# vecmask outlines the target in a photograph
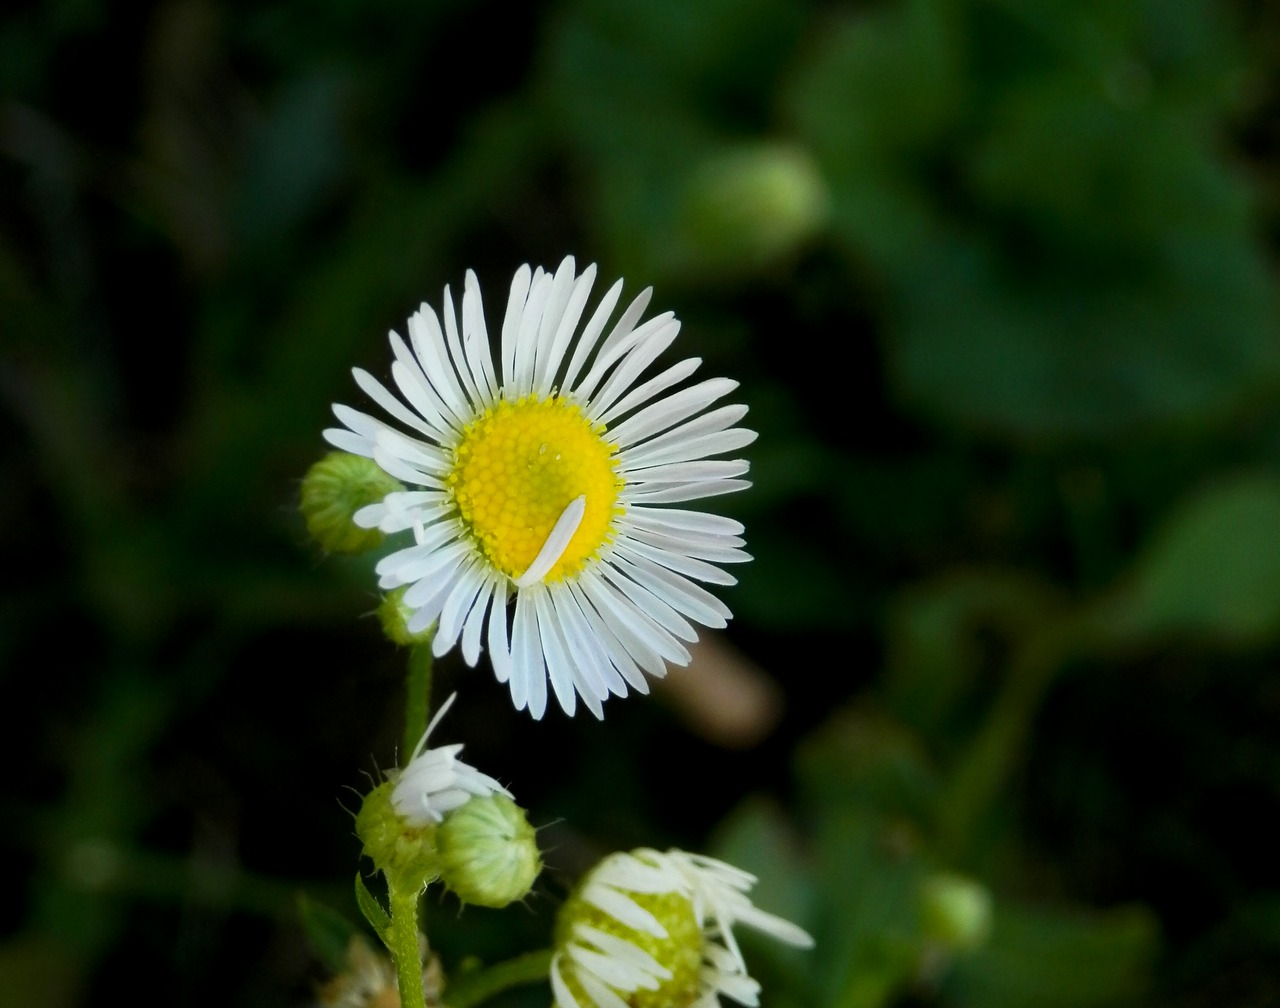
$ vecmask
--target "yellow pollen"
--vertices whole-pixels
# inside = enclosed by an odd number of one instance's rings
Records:
[[[625,994],[623,998],[629,1008],[687,1008],[697,1001],[700,991],[700,969],[706,940],[689,900],[680,893],[643,893],[627,892],[626,896],[655,917],[667,932],[666,938],[658,938],[647,932],[632,928],[584,900],[575,892],[562,908],[557,924],[557,945],[565,945],[574,938],[573,927],[581,922],[625,940],[650,955],[671,972],[671,977],[660,981],[654,989],[642,988]],[[585,991],[578,976],[576,964],[571,964],[561,972],[578,1004],[594,1004],[593,1000]]]
[[[490,563],[514,580],[530,567],[567,506],[582,495],[586,500],[585,514],[575,534],[544,580],[550,583],[576,574],[609,540],[619,508],[616,500],[624,482],[616,472],[613,454],[617,447],[604,439],[604,427],[591,424],[574,403],[555,395],[541,399],[530,395],[513,402],[502,399],[466,427],[454,453],[453,468],[446,478],[463,522]]]

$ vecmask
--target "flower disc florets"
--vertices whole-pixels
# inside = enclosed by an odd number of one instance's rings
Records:
[[[521,266],[513,278],[496,350],[491,346],[477,279],[468,272],[459,313],[446,287],[442,317],[426,304],[408,322],[408,342],[392,332],[394,393],[365,371],[354,371],[356,382],[398,426],[338,404],[333,408],[343,427],[324,431],[333,446],[374,460],[388,475],[412,486],[358,512],[356,523],[390,534],[413,531],[414,543],[383,558],[377,568],[383,590],[405,587],[409,636],[437,625],[432,647],[438,657],[458,644],[465,662],[474,666],[484,645],[499,681],[508,683],[515,706],[541,718],[550,692],[570,715],[579,699],[598,717],[608,696],[648,691],[646,676],[665,676],[667,663],[688,664],[697,626],[724,627],[731,612],[699,583],[733,585],[723,566],[747,560],[740,522],[674,505],[743,489],[747,460],[723,457],[754,441],[754,432],[735,426],[747,412],[743,405],[710,406],[737,387],[730,379],[711,379],[678,388],[702,363],[692,357],[645,377],[680,330],[671,312],[640,322],[651,295],[646,289],[609,325],[622,291],[618,281],[586,317],[596,267],[578,273],[568,257],[553,274]]]
[[[716,1008],[721,993],[750,1006],[757,1003],[759,985],[749,976],[731,930],[740,921],[788,943],[808,947],[813,941],[801,928],[754,907],[744,894],[755,878],[721,862],[679,851],[660,852],[644,849],[611,855],[589,873],[560,911],[550,977],[557,1008],[614,1008],[621,1003],[633,1008]]]
[[[445,481],[454,496],[461,521],[488,560],[515,583],[525,579],[531,569],[548,584],[579,572],[587,561],[597,557],[611,537],[621,480],[615,472],[614,446],[604,438],[604,426],[591,424],[574,403],[557,395],[544,398],[527,396],[514,403],[502,399],[466,427],[454,453],[454,464]],[[574,531],[545,572],[533,567],[561,517],[580,498],[583,509]]]

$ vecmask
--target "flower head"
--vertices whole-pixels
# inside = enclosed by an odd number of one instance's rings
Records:
[[[415,749],[408,764],[394,776],[390,799],[393,807],[403,820],[415,827],[441,823],[446,814],[464,805],[473,797],[483,797],[496,793],[511,798],[510,792],[491,777],[475,769],[458,758],[463,747],[461,743],[435,748],[425,748],[432,731],[454,703],[456,693],[447,699],[433,718]]]
[[[670,311],[640,323],[652,292],[642,291],[604,335],[621,293],[621,281],[613,285],[580,328],[596,272],[594,264],[577,275],[573,258],[566,258],[554,274],[521,266],[512,281],[495,360],[475,275],[467,272],[459,314],[446,287],[441,318],[425,303],[408,322],[408,343],[393,331],[391,374],[398,396],[361,369],[353,371],[357,383],[400,428],[340,404],[333,411],[344,426],[324,432],[334,447],[374,459],[389,475],[412,486],[356,513],[357,524],[391,533],[413,530],[415,544],[387,555],[376,567],[384,590],[408,585],[402,601],[413,611],[408,630],[416,632],[438,623],[432,649],[438,657],[459,643],[464,660],[475,666],[484,639],[498,680],[508,683],[516,707],[543,716],[549,684],[562,708],[572,715],[578,697],[599,718],[606,697],[648,690],[645,675],[663,676],[668,662],[687,665],[695,624],[722,628],[731,613],[699,583],[733,584],[721,565],[747,560],[739,522],[671,505],[743,489],[746,460],[715,458],[750,444],[756,434],[735,425],[747,412],[740,404],[707,409],[738,383],[716,377],[669,392],[692,375],[701,361],[692,357],[641,380],[680,329]]]
[[[741,922],[787,943],[805,948],[813,945],[810,936],[796,925],[754,907],[747,895],[756,877],[715,859],[674,850],[663,853],[649,849],[611,855],[590,872],[560,911],[550,976],[556,1008],[717,1008],[722,993],[745,1005],[758,1005],[759,984],[749,976],[731,928]]]
[[[363,800],[355,825],[365,853],[379,869],[398,878],[411,880],[414,885],[424,884],[440,876],[440,860],[437,845],[438,826],[449,816],[473,799],[498,795],[512,798],[509,792],[492,778],[458,759],[462,744],[433,748],[425,748],[431,733],[454,701],[451,695],[432,720],[403,770],[388,772],[388,780],[373,789]]]

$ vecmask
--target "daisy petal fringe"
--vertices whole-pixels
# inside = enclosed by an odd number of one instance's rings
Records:
[[[756,877],[715,859],[676,850],[664,852],[645,848],[610,855],[585,877],[560,912],[549,977],[556,1008],[718,1008],[721,994],[749,1007],[759,1004],[760,985],[750,976],[733,934],[735,925],[746,925],[790,945],[811,948],[813,939],[797,925],[755,907],[748,895]]]
[[[753,442],[756,433],[740,426],[746,406],[717,404],[738,386],[732,379],[712,378],[681,387],[702,362],[690,357],[645,378],[681,328],[669,311],[642,322],[652,291],[643,291],[609,324],[622,298],[620,280],[587,312],[597,267],[578,272],[571,256],[552,273],[522,265],[513,278],[493,351],[476,276],[466,273],[460,313],[447,286],[440,314],[424,303],[408,322],[408,341],[392,332],[391,386],[356,368],[355,382],[391,422],[339,404],[333,410],[342,426],[324,431],[333,446],[373,459],[388,475],[410,486],[356,512],[356,524],[390,534],[413,531],[414,543],[387,555],[376,567],[383,590],[404,587],[413,633],[438,623],[432,648],[438,657],[457,645],[470,666],[486,646],[497,679],[507,684],[516,707],[542,718],[550,695],[568,715],[581,703],[598,718],[608,696],[647,691],[646,676],[664,676],[668,664],[686,665],[697,626],[722,628],[732,614],[704,585],[731,585],[736,580],[723,567],[748,560],[739,522],[675,505],[744,489],[749,463],[729,456]]]

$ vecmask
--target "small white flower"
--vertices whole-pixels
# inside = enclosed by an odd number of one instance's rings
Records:
[[[353,371],[357,383],[402,429],[339,404],[333,410],[344,427],[324,431],[334,447],[373,459],[391,476],[412,486],[356,513],[356,524],[390,533],[413,530],[416,544],[387,555],[376,567],[384,590],[404,586],[412,633],[438,623],[432,648],[438,657],[459,643],[465,662],[476,665],[484,638],[497,679],[508,684],[515,706],[541,718],[550,686],[563,710],[572,715],[578,697],[599,718],[607,696],[648,691],[645,675],[664,676],[667,663],[687,665],[695,624],[719,628],[731,617],[727,607],[697,583],[734,584],[722,565],[748,560],[738,521],[671,505],[743,489],[747,461],[716,458],[753,442],[755,433],[735,426],[747,412],[742,404],[707,408],[737,387],[733,380],[714,378],[668,392],[694,374],[701,360],[688,358],[646,379],[641,378],[678,334],[679,324],[669,311],[639,324],[652,292],[644,290],[604,335],[621,293],[621,280],[612,286],[580,329],[597,267],[577,273],[571,256],[553,274],[522,265],[513,278],[495,360],[475,275],[467,272],[459,316],[447,286],[441,318],[426,304],[408,321],[409,342],[392,332],[394,394],[362,369]]]
[[[462,806],[473,797],[482,797],[496,793],[512,798],[509,791],[492,778],[458,759],[463,746],[458,744],[431,749],[425,748],[430,735],[454,702],[456,694],[448,698],[431,721],[405,767],[395,775],[390,801],[396,812],[405,822],[418,827],[440,823],[446,814]]]
[[[718,1008],[721,993],[747,1006],[758,1005],[759,985],[749,974],[731,929],[742,922],[793,946],[812,947],[812,938],[798,926],[754,907],[747,895],[756,877],[715,859],[674,850],[663,853],[646,848],[631,852],[613,854],[591,871],[561,911],[550,975],[556,1008]]]

